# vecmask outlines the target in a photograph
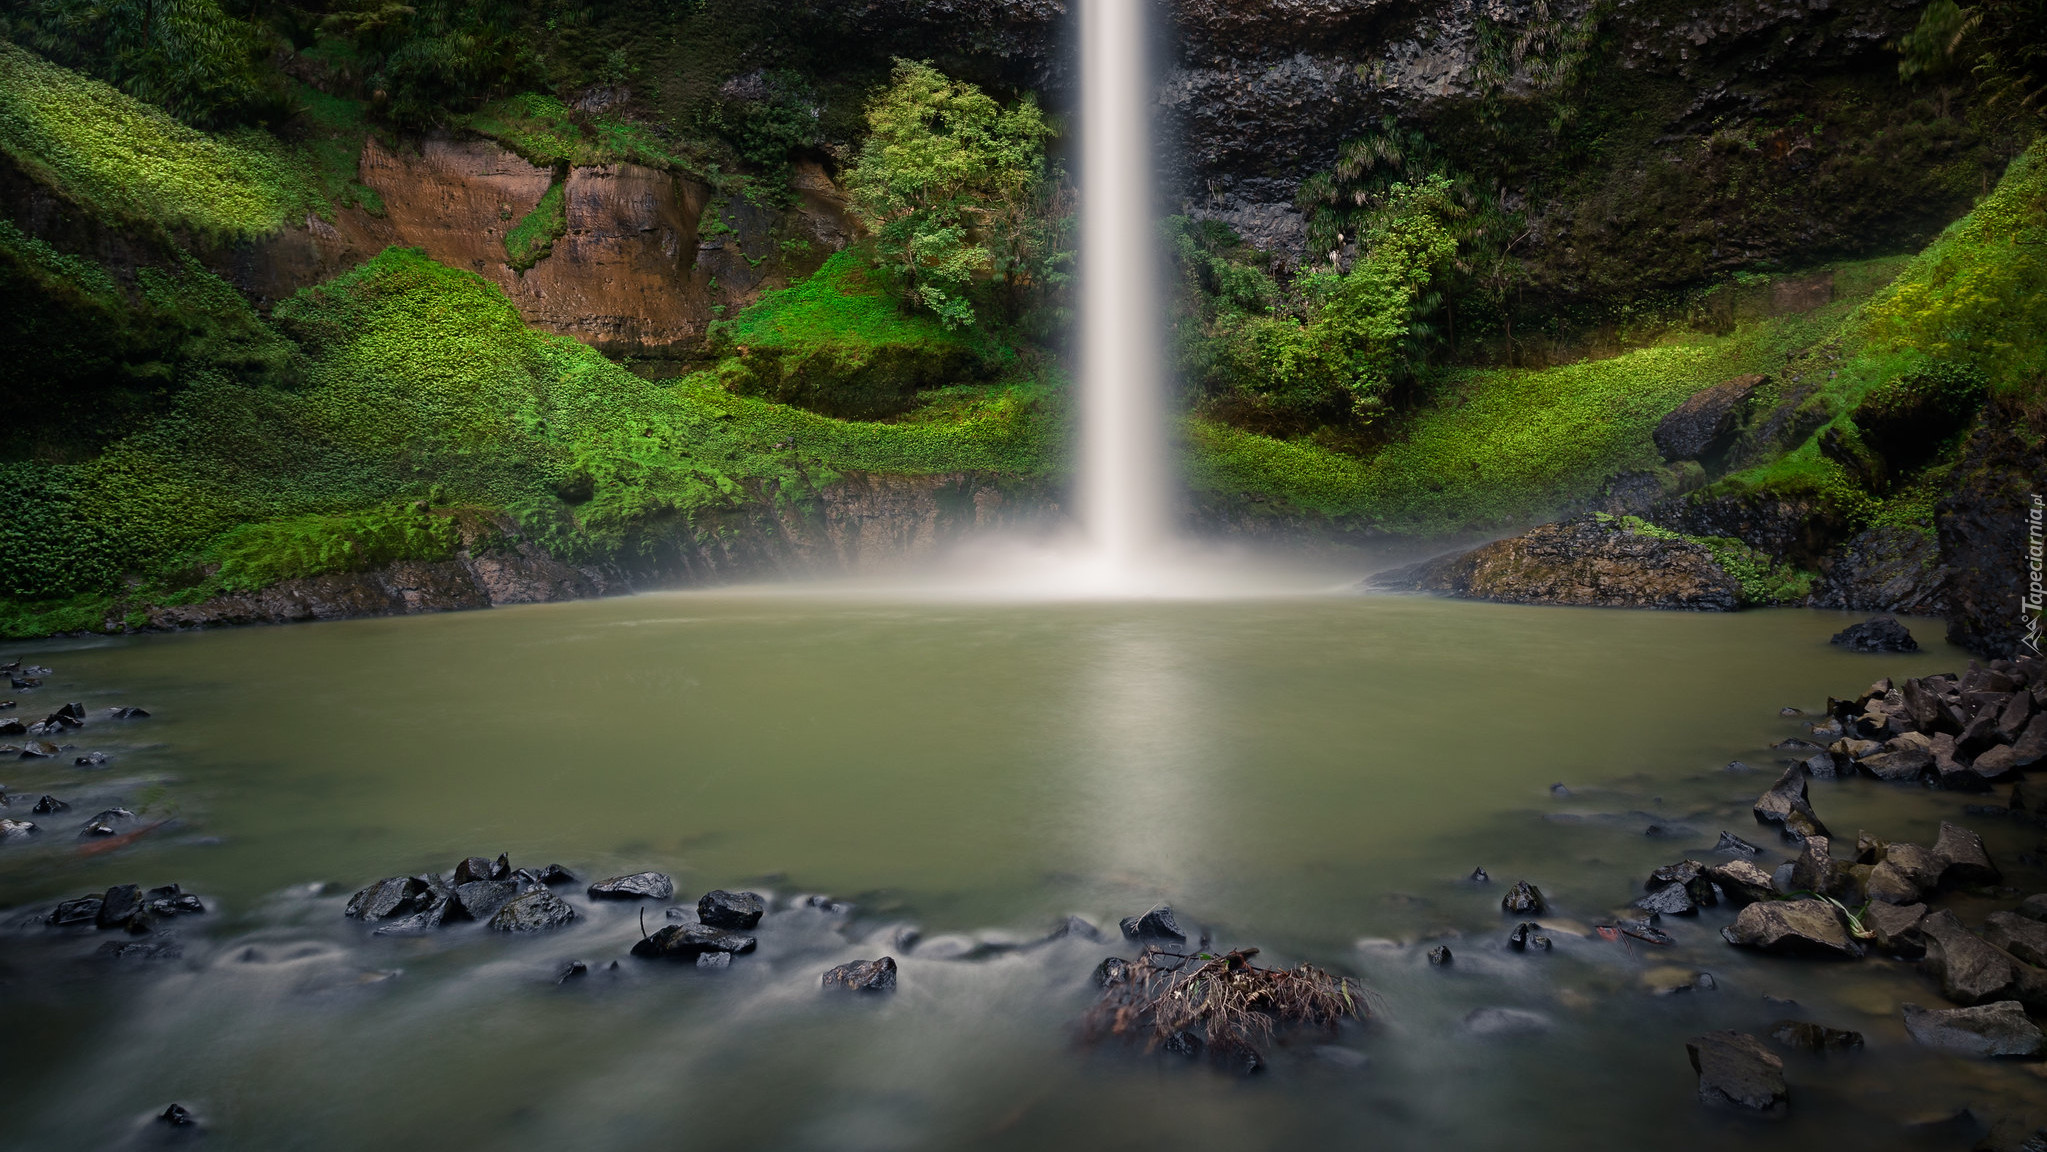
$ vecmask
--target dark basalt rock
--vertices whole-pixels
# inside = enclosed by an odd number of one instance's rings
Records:
[[[589,971],[588,966],[583,960],[572,960],[563,965],[557,972],[553,982],[558,986],[565,984],[571,980],[585,977]]]
[[[398,876],[381,880],[358,892],[350,899],[344,914],[351,918],[373,921],[406,915],[425,909],[431,890],[423,880],[410,876]]]
[[[1767,382],[1767,376],[1753,375],[1735,378],[1694,393],[1661,420],[1652,434],[1653,441],[1664,461],[1700,460],[1718,456],[1729,446],[1746,416],[1748,406],[1757,388]]]
[[[95,921],[100,929],[109,929],[124,926],[143,911],[143,897],[139,886],[130,884],[111,887],[103,896],[101,906]]]
[[[20,747],[20,759],[51,758],[57,756],[62,750],[57,746],[42,740],[29,740]]]
[[[537,889],[518,896],[500,907],[488,923],[492,930],[508,932],[529,932],[553,930],[565,926],[575,919],[576,913],[572,907],[545,889]]]
[[[1533,922],[1523,922],[1516,925],[1509,935],[1507,942],[1510,949],[1517,951],[1532,949],[1540,951],[1548,951],[1552,946],[1551,938],[1541,934],[1541,925]]]
[[[7,819],[0,819],[0,841],[24,838],[36,834],[39,830],[39,826],[32,822]]]
[[[1547,911],[1547,906],[1539,889],[1526,881],[1517,881],[1503,898],[1502,903],[1503,910],[1512,914],[1537,914]]]
[[[1720,834],[1714,850],[1723,853],[1734,853],[1751,857],[1759,855],[1763,849],[1754,844],[1723,830]]]
[[[834,967],[822,975],[822,987],[829,990],[841,990],[866,993],[887,992],[895,990],[897,979],[897,964],[892,957],[885,956],[876,960],[854,962]]]
[[[173,1103],[155,1117],[156,1121],[172,1128],[186,1129],[196,1127],[198,1122],[195,1116],[181,1104]]]
[[[1518,603],[1724,611],[1741,607],[1740,583],[1724,570],[1702,544],[1636,532],[1625,520],[1588,515],[1534,529],[1456,556],[1429,561],[1374,578],[1371,586],[1387,590],[1433,592],[1463,598]]]
[[[1487,872],[1483,867],[1476,867],[1467,879],[1473,883],[1489,883],[1491,878]]]
[[[436,891],[430,894],[424,908],[407,916],[393,920],[375,929],[373,934],[379,936],[403,936],[422,935],[440,928],[450,917],[459,917],[460,910],[451,894]]]
[[[694,966],[700,969],[720,969],[729,968],[733,960],[733,954],[729,952],[715,951],[707,951],[697,955],[694,961]]]
[[[1698,1092],[1701,1100],[1709,1105],[1738,1108],[1781,1117],[1788,1109],[1788,1091],[1783,1074],[1783,1061],[1770,1051],[1754,1035],[1723,1030],[1695,1037],[1686,1042],[1687,1053],[1698,1076]]]
[[[1855,766],[1870,776],[1891,783],[1915,782],[1936,769],[1936,757],[1930,748],[1908,747],[1869,754],[1855,761]]]
[[[640,899],[665,900],[671,898],[674,890],[672,880],[664,874],[649,871],[610,878],[590,885],[587,891],[590,898],[619,900]]]
[[[1914,1004],[1901,1005],[1906,1029],[1917,1044],[1961,1055],[1983,1058],[2001,1057],[2032,1058],[2047,1054],[2047,1036],[2028,1019],[2024,1007],[2017,1001],[2008,1000],[1971,1007],[1928,1010]]]
[[[104,766],[110,762],[110,758],[107,753],[100,751],[94,751],[74,759],[75,766],[92,768]]]
[[[26,735],[28,730],[27,725],[18,719],[0,719],[0,735]]]
[[[1816,899],[1757,901],[1744,907],[1733,925],[1722,929],[1722,935],[1729,943],[1783,954],[1846,958],[1859,958],[1864,950],[1852,937],[1839,911],[1832,904]]]
[[[1884,846],[1876,855],[1877,861],[1865,884],[1865,891],[1871,901],[1899,905],[1914,904],[1938,886],[1942,866],[1930,850],[1910,843],[1892,843]]]
[[[1942,995],[1954,1003],[1965,1005],[2016,999],[2033,1008],[2047,1008],[2047,972],[2024,963],[1966,929],[1950,910],[1943,909],[1925,916],[1917,928],[1925,940],[1926,954],[1921,968],[1939,983]]]
[[[1787,838],[1798,840],[1815,835],[1826,836],[1828,832],[1811,807],[1808,799],[1807,778],[1804,767],[1795,765],[1786,770],[1776,783],[1756,801],[1752,811],[1759,823],[1778,825]]]
[[[1047,940],[1075,938],[1092,942],[1101,942],[1106,938],[1095,925],[1081,917],[1069,915],[1048,935]]]
[[[766,898],[750,891],[736,893],[724,890],[713,890],[700,898],[697,905],[698,918],[701,923],[719,928],[738,930],[750,930],[758,925],[766,909]]]
[[[63,902],[57,905],[48,918],[48,923],[54,926],[68,926],[82,924],[96,924],[103,902],[102,895],[93,895]]]
[[[1870,653],[1918,652],[1919,646],[1906,627],[1891,616],[1883,615],[1851,626],[1832,636],[1830,643],[1853,651]]]
[[[2038,921],[2047,922],[2047,892],[2028,896],[2022,901],[2015,910],[2018,915]]]
[[[1430,949],[1427,955],[1428,963],[1432,966],[1440,967],[1452,964],[1454,958],[1450,949],[1446,946],[1439,945]]]
[[[1103,960],[1094,971],[1092,978],[1096,986],[1105,988],[1112,984],[1125,981],[1128,977],[1130,969],[1129,961],[1119,957],[1111,956]]]
[[[521,887],[518,883],[508,880],[477,879],[457,884],[453,891],[453,909],[463,917],[474,920],[487,921],[503,906],[520,894]]]
[[[503,875],[498,871],[496,863],[487,858],[472,855],[458,863],[454,870],[452,880],[457,887],[466,884],[479,881],[505,880],[509,878],[509,867]]]
[[[722,952],[740,954],[751,952],[758,946],[755,937],[703,924],[678,924],[666,927],[636,943],[631,950],[633,955],[644,958],[658,958],[676,960],[693,960],[704,952]]]
[[[1940,864],[1939,882],[1943,887],[1998,884],[2003,877],[1992,861],[1980,837],[1970,830],[1948,822],[1941,822],[1939,835],[1932,849],[1933,858]]]
[[[560,885],[577,883],[577,878],[570,871],[558,864],[550,864],[538,874],[538,878],[542,884],[552,887]]]
[[[1839,897],[1846,894],[1851,885],[1851,879],[1845,868],[1830,856],[1830,838],[1816,835],[1806,838],[1800,856],[1794,861],[1791,881],[1792,889]]]
[[[1634,907],[1662,915],[1694,915],[1699,908],[1683,883],[1669,883],[1634,902]]]
[[[1810,1022],[1789,1020],[1780,1020],[1773,1025],[1769,1036],[1779,1043],[1795,1049],[1818,1053],[1847,1051],[1862,1048],[1865,1042],[1862,1034],[1854,1031],[1834,1029]]]
[[[138,719],[151,717],[151,713],[139,707],[131,706],[120,706],[110,710],[110,717],[116,719]]]
[[[95,957],[125,961],[149,961],[172,960],[183,957],[182,949],[177,943],[169,941],[117,941],[109,940],[101,944],[95,953]]]
[[[1187,938],[1178,926],[1171,908],[1167,905],[1158,905],[1140,916],[1126,918],[1118,924],[1124,936],[1133,940],[1154,939],[1184,942]]]

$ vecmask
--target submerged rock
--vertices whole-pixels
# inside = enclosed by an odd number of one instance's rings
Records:
[[[2047,1053],[2047,1036],[2028,1019],[2024,1007],[2016,1001],[2008,1000],[1971,1007],[1946,1009],[1925,1009],[1910,1003],[1902,1005],[1903,1021],[1908,1032],[1919,1045],[1968,1056],[2033,1058]]]
[[[1894,653],[1919,651],[1919,646],[1906,627],[1890,615],[1880,615],[1847,628],[1831,637],[1830,643],[1853,651],[1869,653]]]
[[[649,871],[610,878],[590,885],[587,891],[590,898],[623,900],[636,899],[649,899],[666,900],[673,896],[673,882],[667,875]]]
[[[724,890],[714,890],[701,897],[697,905],[697,914],[700,922],[714,927],[737,930],[750,930],[758,925],[766,909],[766,899],[760,895],[749,891],[736,893]]]
[[[826,989],[870,993],[894,991],[897,980],[897,963],[892,957],[885,956],[873,961],[858,961],[834,967],[822,975],[822,987]]]
[[[1686,1042],[1687,1053],[1698,1076],[1698,1093],[1702,1101],[1710,1105],[1739,1108],[1779,1116],[1788,1110],[1788,1091],[1783,1074],[1783,1062],[1754,1036],[1732,1031],[1719,1031],[1695,1037]]]
[[[69,810],[71,805],[50,795],[46,794],[41,796],[31,810],[33,814],[44,815],[60,813]]]
[[[94,751],[74,759],[74,765],[80,767],[94,768],[104,766],[110,762],[110,758],[107,753],[100,751]]]
[[[1069,915],[1048,935],[1047,940],[1070,938],[1075,938],[1093,942],[1100,942],[1106,938],[1097,927],[1087,920],[1079,916]]]
[[[1531,949],[1539,951],[1549,951],[1553,944],[1548,936],[1541,934],[1541,925],[1534,922],[1523,922],[1516,925],[1509,935],[1507,942],[1510,949],[1517,951],[1525,951]]]
[[[98,894],[66,901],[57,905],[48,918],[48,923],[54,926],[67,926],[81,924],[96,924],[104,898]]]
[[[1475,1010],[1465,1016],[1461,1026],[1467,1034],[1483,1037],[1494,1037],[1537,1034],[1550,1031],[1554,1026],[1553,1021],[1545,1015],[1530,1010],[1500,1007],[1483,1007]]]
[[[1862,1034],[1854,1031],[1836,1029],[1805,1021],[1781,1020],[1772,1025],[1771,1038],[1788,1047],[1816,1053],[1845,1051],[1862,1048],[1865,1042]]]
[[[123,720],[147,718],[152,714],[140,707],[132,706],[120,706],[111,709],[109,713],[110,718]]]
[[[1126,918],[1120,922],[1119,927],[1124,936],[1133,940],[1156,939],[1184,942],[1187,938],[1178,926],[1171,908],[1167,905],[1158,905],[1140,916]]]
[[[171,941],[116,941],[110,940],[101,944],[94,954],[100,958],[125,961],[150,961],[171,960],[181,958],[183,954],[181,946]]]
[[[1852,937],[1839,911],[1834,905],[1819,899],[1777,901],[1759,901],[1743,907],[1734,924],[1722,929],[1722,936],[1731,944],[1787,954],[1858,958],[1864,950]]]
[[[527,932],[555,930],[568,924],[576,918],[575,909],[544,888],[524,893],[504,904],[490,919],[489,926],[492,930],[510,932]]]
[[[1428,963],[1432,966],[1442,967],[1450,965],[1453,961],[1453,955],[1449,947],[1440,945],[1430,949],[1427,955]]]

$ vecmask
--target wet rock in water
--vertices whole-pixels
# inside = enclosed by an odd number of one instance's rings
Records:
[[[454,870],[452,880],[457,887],[473,882],[503,879],[495,874],[493,862],[489,859],[479,856],[471,856],[458,863]]]
[[[127,720],[149,718],[152,714],[140,707],[130,706],[120,706],[111,709],[109,713],[110,718]]]
[[[489,921],[491,930],[510,932],[524,932],[545,931],[561,928],[574,920],[577,914],[572,907],[545,889],[537,889],[517,896],[499,908]]]
[[[1486,1007],[1475,1010],[1465,1016],[1461,1026],[1467,1034],[1483,1037],[1494,1037],[1536,1034],[1550,1031],[1554,1025],[1550,1018],[1540,1013],[1522,1009],[1499,1007]]]
[[[407,915],[425,909],[432,889],[422,880],[411,876],[396,876],[379,881],[354,894],[343,913],[350,918],[372,921]]]
[[[1454,958],[1450,949],[1446,946],[1439,945],[1430,949],[1427,955],[1428,963],[1432,966],[1442,967],[1451,965]]]
[[[1094,971],[1092,978],[1096,986],[1105,988],[1112,984],[1121,982],[1127,979],[1130,972],[1130,962],[1120,957],[1111,956],[1103,960]]]
[[[1837,897],[1845,894],[1849,886],[1849,877],[1845,868],[1831,857],[1829,837],[1812,835],[1805,840],[1801,854],[1793,863],[1791,882],[1793,889]]]
[[[102,943],[95,952],[96,957],[115,960],[132,961],[153,961],[177,959],[183,957],[182,949],[177,943],[170,941],[116,941],[110,940]]]
[[[613,899],[617,900],[648,899],[666,900],[673,896],[673,882],[667,875],[649,871],[610,878],[590,885],[587,891],[592,899]]]
[[[1657,918],[1652,915],[1650,919],[1638,920],[1620,920],[1612,927],[1621,934],[1636,940],[1661,946],[1669,946],[1675,944],[1675,939],[1654,926],[1652,921]]]
[[[1747,773],[1755,770],[1744,762],[1736,760],[1728,763],[1723,770],[1732,773]]]
[[[1687,859],[1677,863],[1660,867],[1651,872],[1644,888],[1655,893],[1673,884],[1681,886],[1686,896],[1695,907],[1711,907],[1719,903],[1713,883],[1706,874],[1707,866],[1699,861]],[[1676,914],[1685,914],[1689,909],[1679,909]]]
[[[2010,911],[1993,912],[1985,919],[1981,933],[1983,940],[2003,950],[2022,962],[2039,967],[2047,967],[2047,925]]]
[[[1890,615],[1881,615],[1851,626],[1833,636],[1829,643],[1859,652],[1880,653],[1916,652],[1919,646],[1906,627]]]
[[[860,961],[837,966],[824,973],[822,979],[822,988],[868,993],[894,991],[897,979],[897,965],[892,957],[885,956],[873,961]]]
[[[1171,908],[1167,905],[1158,905],[1140,916],[1126,918],[1118,923],[1124,937],[1135,940],[1154,939],[1184,942],[1187,938],[1178,926]]]
[[[1803,710],[1794,706],[1785,706],[1780,709],[1779,715],[1788,718],[1793,718],[1802,717],[1806,714]]]
[[[187,1129],[198,1126],[198,1120],[190,1111],[180,1104],[173,1103],[155,1117],[155,1121],[172,1128]]]
[[[116,885],[108,889],[102,898],[102,903],[95,922],[100,929],[109,929],[125,926],[143,911],[143,895],[138,885]]]
[[[1800,840],[1813,835],[1828,835],[1828,831],[1811,808],[1808,797],[1807,774],[1802,765],[1794,765],[1786,770],[1776,783],[1757,800],[1752,811],[1759,823],[1778,825],[1787,838]]]
[[[1722,929],[1722,937],[1732,944],[1791,955],[1855,958],[1863,955],[1863,949],[1852,937],[1839,911],[1833,904],[1817,899],[1754,902],[1743,908],[1734,924]]]
[[[1365,1068],[1370,1062],[1369,1055],[1356,1049],[1338,1045],[1317,1045],[1311,1051],[1319,1059],[1341,1068],[1354,1069]]]
[[[1485,869],[1481,866],[1474,869],[1468,878],[1470,882],[1477,883],[1489,883],[1491,878]]]
[[[1516,914],[1541,913],[1547,911],[1547,906],[1539,889],[1527,881],[1517,881],[1503,898],[1502,907],[1505,912]]]
[[[180,885],[174,883],[149,889],[143,895],[144,905],[151,914],[166,917],[188,914],[203,914],[206,908],[196,895],[183,892]]]
[[[15,690],[30,690],[42,687],[42,681],[38,678],[22,676],[9,676],[10,686]]]
[[[1692,1038],[1685,1043],[1692,1066],[1698,1074],[1698,1092],[1701,1100],[1709,1105],[1738,1108],[1780,1117],[1788,1110],[1788,1092],[1783,1073],[1783,1062],[1754,1036],[1732,1031],[1719,1031]]]
[[[1925,946],[1919,927],[1929,909],[1923,904],[1893,904],[1873,902],[1860,914],[1864,927],[1872,932],[1872,943],[1879,951],[1900,959],[1916,959],[1924,954]]]
[[[79,838],[86,839],[117,835],[124,825],[136,819],[134,813],[122,808],[111,808],[98,813],[89,819],[79,833]]]
[[[1720,833],[1714,851],[1724,853],[1733,853],[1751,857],[1761,854],[1762,848],[1724,830]]]
[[[30,740],[20,747],[20,758],[24,759],[41,758],[51,758],[57,756],[61,749],[55,745],[42,740]]]
[[[1944,887],[1998,884],[2002,880],[2001,874],[1992,861],[1980,837],[1970,830],[1948,822],[1941,822],[1939,835],[1932,849],[1933,857],[1940,866],[1939,883]]]
[[[630,952],[637,957],[692,961],[704,952],[721,952],[739,954],[751,952],[758,946],[755,937],[699,923],[670,925],[634,944]]]
[[[68,926],[82,924],[96,924],[104,900],[99,894],[66,901],[57,905],[48,918],[48,923],[54,926]]]
[[[2018,777],[2020,767],[2016,751],[2011,747],[2000,745],[1992,747],[1978,755],[1968,766],[1968,772],[1980,782],[1983,790],[1987,790],[1991,784],[2007,782]]]
[[[721,969],[730,967],[733,960],[733,954],[729,952],[722,952],[712,951],[699,954],[695,959],[694,966],[701,969]]]
[[[1779,1043],[1791,1048],[1815,1053],[1838,1052],[1860,1049],[1864,1046],[1864,1036],[1859,1032],[1830,1028],[1811,1022],[1788,1020],[1780,1020],[1773,1025],[1769,1036]]]
[[[39,827],[33,822],[8,819],[0,819],[0,841],[20,839],[33,835],[39,831]]]
[[[558,986],[565,984],[571,980],[583,978],[588,974],[588,965],[582,960],[572,960],[563,965],[557,972],[553,982]]]
[[[1942,866],[1931,850],[1918,845],[1900,842],[1886,845],[1877,852],[1877,863],[1868,878],[1865,887],[1868,898],[1875,902],[1902,905],[1915,903],[1938,886]]]
[[[1927,946],[1922,969],[1939,984],[1942,996],[1957,1004],[1968,1005],[2016,999],[2036,1008],[2047,1008],[2047,972],[2024,963],[1965,928],[1950,910],[1943,909],[1926,916],[1917,927]]]
[[[701,897],[697,904],[697,914],[700,922],[714,927],[737,930],[750,930],[758,925],[766,909],[766,899],[760,895],[749,891],[736,893],[724,890],[714,890]]]
[[[520,894],[521,886],[515,882],[507,880],[478,879],[459,883],[453,889],[453,910],[470,920],[487,921],[507,903]]]
[[[68,810],[71,806],[66,802],[60,800],[50,795],[46,794],[41,796],[31,810],[34,814],[43,815],[60,813]]]
[[[544,885],[552,887],[560,885],[577,883],[577,879],[570,871],[558,864],[550,864],[538,874],[539,881]]]
[[[92,768],[104,766],[110,762],[110,758],[107,753],[100,751],[94,751],[74,759],[75,766]]]
[[[1098,928],[1090,922],[1078,916],[1069,915],[1048,935],[1047,939],[1075,938],[1093,942],[1099,942],[1106,939]]]
[[[1983,1058],[2002,1057],[2031,1058],[2047,1054],[2047,1036],[2028,1019],[2024,1007],[2017,1001],[2008,1000],[1971,1007],[1929,1010],[1912,1003],[1901,1005],[1906,1030],[1919,1045],[1957,1054]]]
[[[1507,942],[1511,950],[1524,951],[1532,949],[1538,951],[1549,951],[1553,944],[1548,936],[1541,934],[1541,924],[1533,922],[1521,922],[1510,932]]]
[[[1919,780],[1935,770],[1937,758],[1929,748],[1906,747],[1891,751],[1875,752],[1855,760],[1856,767],[1872,777],[1891,783],[1907,783]]]
[[[2021,902],[2015,910],[2017,914],[2030,919],[2047,922],[2047,893],[2029,895]]]
[[[460,910],[451,894],[436,892],[430,894],[424,907],[408,916],[391,920],[374,930],[374,936],[403,936],[422,935],[441,928],[451,917],[460,917]]]
[[[1643,982],[1653,995],[1663,996],[1717,991],[1717,980],[1709,973],[1673,967],[1651,969],[1643,975]]]
[[[1697,912],[1698,907],[1683,883],[1668,883],[1634,902],[1635,907],[1662,915],[1689,915]]]
[[[1774,899],[1775,892],[1770,875],[1748,859],[1738,859],[1713,866],[1706,871],[1706,877],[1719,888],[1723,896],[1732,904],[1739,905]]]
[[[1429,560],[1373,579],[1374,586],[1510,603],[1732,611],[1740,607],[1742,587],[1703,544],[1638,529],[1639,523],[1600,514],[1590,514],[1532,529],[1461,554]]]
[[[1549,791],[1553,797],[1562,798],[1566,798],[1571,795],[1571,791],[1561,782],[1551,784]]]

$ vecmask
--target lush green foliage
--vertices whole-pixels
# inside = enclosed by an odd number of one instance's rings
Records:
[[[412,127],[443,123],[492,94],[538,79],[544,65],[519,27],[523,6],[511,0],[416,0],[408,6],[384,0],[317,0],[306,8],[308,16],[317,12],[319,33],[344,39],[364,73],[362,83],[383,114],[398,125]]]
[[[444,560],[452,557],[461,540],[453,517],[429,513],[423,505],[402,504],[337,515],[307,515],[241,526],[227,532],[200,555],[201,563],[218,566],[211,585],[223,591],[257,590],[283,580],[367,569],[402,560]]]
[[[1660,527],[1635,516],[1616,516],[1596,514],[1601,521],[1621,524],[1631,533],[1658,539],[1687,541],[1705,548],[1716,564],[1740,584],[1742,606],[1761,606],[1802,603],[1811,594],[1818,575],[1779,562],[1736,539],[1725,537],[1688,535]]]
[[[1030,95],[1006,108],[972,84],[952,80],[927,63],[898,60],[890,87],[867,106],[868,135],[847,185],[854,204],[873,232],[881,265],[899,278],[908,299],[936,314],[947,327],[972,325],[976,318],[969,291],[976,276],[988,272],[1008,280],[1042,275],[1053,252],[1037,214],[1044,177],[1044,142],[1054,133]]]
[[[683,154],[643,125],[613,117],[578,115],[553,96],[526,92],[497,101],[459,119],[464,128],[492,137],[531,162],[542,167],[583,166],[625,162],[689,172],[707,172],[707,166],[699,156]]]
[[[222,134],[205,134],[108,85],[57,66],[15,46],[0,41],[0,150],[37,178],[107,222],[190,230],[212,237],[246,237],[270,233],[310,211],[327,211],[327,200],[305,162],[266,133],[248,129]]]
[[[282,77],[264,65],[271,39],[261,26],[227,15],[215,0],[29,0],[17,7],[16,35],[56,60],[99,76],[138,99],[163,108],[186,122],[205,126],[259,119],[281,119],[288,107]]]
[[[504,239],[510,265],[523,273],[550,253],[553,243],[566,233],[565,184],[558,180],[549,187],[537,204],[508,231]]]

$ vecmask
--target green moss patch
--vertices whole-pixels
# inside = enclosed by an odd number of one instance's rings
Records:
[[[540,260],[550,254],[553,243],[566,234],[565,184],[557,181],[549,187],[535,207],[522,217],[506,235],[505,245],[510,265],[520,272],[528,271]]]

